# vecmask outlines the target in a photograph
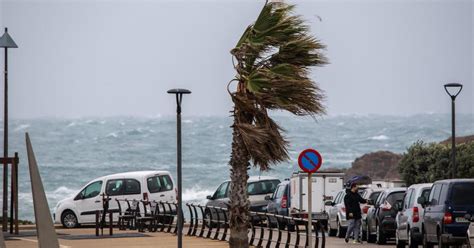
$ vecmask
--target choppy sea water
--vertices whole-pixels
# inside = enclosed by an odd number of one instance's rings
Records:
[[[18,150],[20,157],[19,215],[21,219],[34,219],[25,144],[24,133],[29,131],[51,209],[63,198],[73,195],[87,182],[97,177],[114,173],[138,170],[168,170],[176,175],[176,120],[174,116],[152,118],[130,118],[124,117],[106,118],[56,119],[33,119],[11,120],[10,125],[10,154]],[[302,117],[275,117],[284,129],[291,143],[290,151],[291,161],[281,164],[262,174],[276,176],[281,179],[288,178],[297,167],[296,161],[299,152],[308,147],[316,148],[322,153],[324,162],[323,167],[349,167],[355,158],[369,152],[385,150],[401,153],[415,141],[438,142],[450,136],[450,115],[438,114],[409,116],[380,116],[376,115],[324,117],[316,120]],[[191,117],[183,115],[183,197],[185,201],[205,202],[205,197],[213,192],[220,182],[228,178],[229,172],[228,165],[231,141],[231,117]],[[457,115],[457,135],[474,134],[474,115]],[[250,174],[259,176],[260,171],[253,169]]]

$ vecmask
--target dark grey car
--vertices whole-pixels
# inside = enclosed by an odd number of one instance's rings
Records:
[[[290,194],[290,181],[284,181],[277,186],[277,188],[271,197],[268,197],[269,202],[267,206],[267,212],[270,213],[285,216],[289,216],[289,207],[291,206],[289,194]],[[279,227],[283,230],[286,226],[290,230],[294,230],[294,226],[288,226],[288,223],[284,219],[280,219]]]

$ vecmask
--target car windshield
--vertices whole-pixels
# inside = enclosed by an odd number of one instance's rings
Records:
[[[452,190],[451,199],[453,204],[456,205],[474,205],[474,193],[473,195],[474,189],[474,183],[457,183],[453,185]]]
[[[405,192],[395,192],[391,194],[387,197],[386,201],[390,204],[393,205],[398,201],[399,201],[403,200]]]
[[[254,195],[269,194],[274,192],[277,186],[280,182],[279,180],[265,180],[267,181],[263,181],[253,182],[248,184],[248,194],[250,195]]]

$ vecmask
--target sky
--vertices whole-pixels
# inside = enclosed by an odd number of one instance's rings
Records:
[[[245,28],[255,20],[264,2],[256,0],[181,0],[177,1],[153,0],[106,1],[78,0],[0,0],[0,27],[8,26],[11,35],[20,47],[9,51],[10,118],[117,116],[151,116],[170,115],[175,112],[175,98],[165,93],[168,89],[177,87],[190,89],[193,93],[184,98],[183,113],[189,115],[228,115],[233,106],[225,86],[235,76],[230,53]],[[474,31],[473,0],[422,1],[418,0],[350,0],[302,1],[292,0],[296,6],[295,13],[303,16],[311,27],[311,33],[328,46],[325,52],[330,61],[330,65],[312,70],[312,77],[326,93],[325,105],[329,115],[353,114],[411,115],[421,113],[450,113],[450,100],[443,88],[443,84],[453,82],[464,83],[464,88],[456,102],[458,112],[474,114],[473,58]],[[1,101],[3,101],[3,87],[1,87]]]

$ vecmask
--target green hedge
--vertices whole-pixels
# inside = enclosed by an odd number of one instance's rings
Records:
[[[433,182],[437,180],[446,179],[450,178],[452,165],[451,158],[451,146],[435,143],[431,143],[427,144],[422,141],[418,141],[408,148],[407,152],[403,154],[403,157],[399,164],[399,171],[403,180],[409,185],[419,183]],[[456,163],[457,167],[456,178],[474,178],[474,142],[469,143],[461,144],[457,145]]]

